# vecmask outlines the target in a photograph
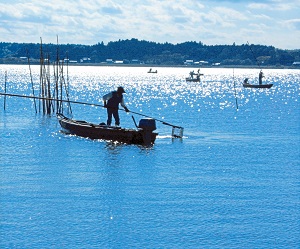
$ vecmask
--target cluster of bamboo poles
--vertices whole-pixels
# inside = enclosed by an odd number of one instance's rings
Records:
[[[30,74],[32,92],[31,96],[34,102],[35,112],[41,112],[45,114],[49,115],[53,113],[63,113],[64,106],[67,106],[68,111],[72,114],[71,106],[69,100],[69,89],[68,66],[68,62],[66,63],[67,71],[67,77],[65,80],[64,71],[65,67],[64,60],[60,60],[59,52],[58,37],[57,39],[57,50],[56,57],[51,64],[49,53],[44,53],[42,41],[41,38],[40,51],[40,73],[39,80],[38,93],[36,96],[35,90],[36,88],[33,81],[31,66],[30,61],[28,50],[27,51],[27,55]],[[7,83],[7,72],[5,72],[5,95],[6,93]],[[4,109],[5,111],[6,100],[6,94],[4,99]],[[52,73],[51,70],[52,66],[53,68]],[[38,102],[37,104],[36,99]]]
[[[39,85],[40,91],[40,97],[41,97],[39,105],[39,112],[42,109],[43,114],[49,114],[54,113],[63,112],[63,95],[69,100],[69,90],[68,69],[67,71],[67,80],[65,80],[64,71],[64,60],[60,60],[59,52],[58,37],[57,40],[57,49],[56,58],[53,64],[51,65],[49,52],[47,55],[43,50],[42,40],[41,38],[40,53],[40,87]],[[51,66],[53,67],[53,76],[51,73]],[[70,104],[68,105],[70,112],[72,112]],[[30,66],[29,58],[28,56],[28,62]],[[68,63],[66,67],[68,68]],[[31,68],[30,73],[31,75]]]

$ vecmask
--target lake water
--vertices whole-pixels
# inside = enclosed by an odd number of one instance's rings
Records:
[[[171,127],[157,121],[158,138],[152,147],[121,144],[105,141],[91,140],[61,133],[55,114],[48,116],[35,111],[34,100],[7,96],[4,112],[4,97],[0,95],[0,180],[0,248],[300,248],[300,109],[299,103],[300,69],[264,69],[264,82],[275,84],[271,89],[247,89],[242,87],[243,80],[247,77],[250,83],[257,83],[259,69],[237,69],[205,68],[200,71],[204,74],[200,83],[185,82],[191,68],[158,67],[158,74],[147,74],[148,67],[114,67],[70,66],[68,70],[70,100],[101,104],[103,95],[121,85],[126,89],[125,100],[129,109],[184,128],[184,137],[180,139],[171,139]],[[32,92],[29,66],[0,65],[0,90],[4,93],[5,71],[7,72],[7,92],[30,96]],[[106,121],[106,110],[101,107],[72,104],[73,118],[99,123]],[[131,115],[121,111],[121,126],[134,127]],[[31,66],[33,82],[37,93],[39,81],[39,66]],[[137,121],[142,117],[134,114]]]

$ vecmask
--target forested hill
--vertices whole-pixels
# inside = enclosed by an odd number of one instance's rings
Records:
[[[48,58],[53,61],[57,58],[66,59],[72,63],[108,63],[139,64],[141,63],[155,65],[182,65],[186,64],[195,65],[230,65],[253,66],[257,65],[264,66],[299,66],[300,58],[300,49],[296,50],[284,50],[269,46],[248,44],[238,45],[205,45],[201,42],[186,42],[178,44],[164,43],[158,43],[135,39],[123,40],[109,42],[106,46],[103,42],[93,45],[69,44],[52,44],[26,43],[14,43],[0,42],[0,63],[27,63],[27,56],[34,63],[38,63],[42,53],[44,58]]]

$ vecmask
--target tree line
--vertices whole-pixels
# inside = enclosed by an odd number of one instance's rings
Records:
[[[159,43],[131,38],[133,39],[113,41],[109,42],[105,45],[102,41],[94,45],[70,44],[60,44],[18,43],[0,42],[0,63],[22,63],[22,59],[29,58],[34,62],[38,62],[41,57],[41,50],[44,57],[54,61],[58,58],[65,59],[75,62],[103,63],[120,61],[125,64],[140,63],[155,65],[182,65],[185,63],[199,63],[205,65],[219,64],[223,65],[260,66],[292,66],[296,62],[300,62],[300,49],[294,50],[288,50],[278,49],[272,46],[248,44],[236,45],[235,43],[231,45],[206,45],[201,42],[191,41],[177,44],[165,43]]]

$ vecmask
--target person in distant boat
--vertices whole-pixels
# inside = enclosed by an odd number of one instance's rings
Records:
[[[263,84],[262,83],[262,79],[264,76],[262,70],[260,70],[259,77],[259,85]]]
[[[192,79],[195,73],[194,72],[194,71],[194,70],[190,72],[190,76]]]
[[[119,109],[119,103],[124,108],[126,112],[129,112],[129,110],[126,106],[124,102],[123,93],[126,93],[123,87],[118,87],[116,91],[113,91],[103,96],[104,106],[105,107],[107,108],[107,117],[108,115],[107,121],[107,125],[110,126],[112,121],[112,116],[114,117],[115,121],[115,125],[118,126],[120,125],[120,120],[118,111]]]
[[[250,84],[248,82],[248,78],[245,78],[244,80],[244,84]]]

